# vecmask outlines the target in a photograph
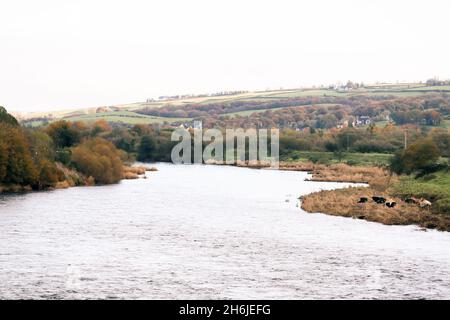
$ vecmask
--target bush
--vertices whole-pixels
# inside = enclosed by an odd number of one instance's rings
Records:
[[[318,161],[319,161],[321,157],[316,155],[308,155],[307,157],[309,161],[311,161],[313,163],[318,163]]]
[[[428,168],[432,168],[436,163],[440,156],[439,151],[435,143],[431,140],[420,140],[410,145],[406,150],[402,151],[398,151],[393,157],[390,162],[390,167],[391,171],[399,174],[404,173],[410,174],[413,172],[423,170],[429,173]]]
[[[437,201],[436,201],[435,205],[435,209],[438,213],[445,214],[450,214],[450,198],[445,198]]]
[[[154,138],[152,136],[148,135],[144,135],[141,140],[141,142],[139,146],[137,159],[140,161],[151,161],[155,160],[156,154],[156,142]]]
[[[58,181],[58,171],[54,163],[48,162],[50,161],[45,161],[42,165],[39,175],[39,184],[38,188],[41,189],[46,189],[52,187],[56,186],[55,185]]]
[[[383,141],[379,141],[375,140],[373,141],[359,141],[355,143],[353,149],[356,151],[364,153],[379,153],[390,152],[394,151],[395,147],[390,144]]]
[[[65,165],[69,165],[71,160],[71,150],[69,149],[63,149],[65,150],[60,150],[55,153],[55,161],[59,162]]]
[[[80,134],[76,127],[70,122],[65,121],[61,120],[53,123],[48,126],[46,130],[47,134],[52,138],[54,143],[57,148],[62,148],[71,147],[77,143],[80,139]]]
[[[329,141],[327,141],[324,145],[326,151],[332,152],[336,152],[338,150],[338,146],[335,142]]]
[[[35,183],[38,176],[38,172],[32,158],[29,144],[21,128],[20,127],[0,122],[0,183],[8,184],[31,185]]]
[[[100,138],[89,138],[79,145],[72,149],[72,155],[71,159],[73,164],[77,170],[88,177],[94,177],[96,184],[107,184],[116,183],[122,179],[123,173],[123,163],[121,158],[121,154],[112,143]]]

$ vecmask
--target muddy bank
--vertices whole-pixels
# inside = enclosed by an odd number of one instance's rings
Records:
[[[138,166],[124,166],[123,171],[123,179],[132,179],[147,178],[146,173],[147,172],[157,171],[158,170],[154,167]]]

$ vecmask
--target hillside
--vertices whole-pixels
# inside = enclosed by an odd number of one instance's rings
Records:
[[[349,87],[345,86],[330,88],[315,88],[246,92],[241,92],[234,94],[189,96],[165,97],[159,100],[93,108],[63,110],[51,112],[38,112],[23,114],[14,113],[18,119],[32,126],[40,125],[50,121],[61,119],[72,121],[85,121],[89,122],[102,119],[111,122],[117,122],[131,124],[171,123],[190,120],[195,117],[178,116],[174,115],[168,116],[155,116],[157,110],[166,108],[183,109],[187,106],[194,106],[207,108],[208,105],[229,105],[240,104],[242,110],[230,111],[225,110],[218,115],[247,117],[257,113],[261,113],[268,109],[273,111],[282,109],[285,107],[270,107],[270,103],[280,103],[284,101],[288,107],[295,106],[287,103],[291,100],[313,98],[310,104],[326,106],[331,104],[320,100],[330,100],[342,98],[351,99],[362,96],[374,98],[381,97],[401,98],[421,97],[433,94],[450,93],[450,86],[429,86],[418,84],[387,84],[369,85],[362,87]],[[448,127],[448,119],[444,119],[443,126]],[[150,110],[150,114],[145,114],[144,110]]]

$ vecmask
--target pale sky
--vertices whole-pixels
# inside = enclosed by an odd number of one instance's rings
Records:
[[[450,4],[449,0],[405,1],[373,1],[353,0],[337,1],[192,0],[124,1],[81,0],[76,1],[52,0],[29,1],[23,0],[0,0],[0,105],[14,111],[40,111],[130,103],[164,95],[213,92],[225,90],[263,90],[267,88],[290,88],[311,85],[329,84],[348,80],[369,82],[384,81],[419,81],[436,76],[442,79],[450,79],[450,59],[449,22]]]

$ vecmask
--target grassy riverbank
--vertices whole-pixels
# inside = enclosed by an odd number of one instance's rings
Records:
[[[379,166],[388,165],[389,161],[393,154],[385,153],[372,153],[350,152],[337,152],[315,151],[292,151],[288,157],[284,157],[285,163],[311,162],[321,164],[334,164],[345,163],[354,166]]]
[[[291,163],[287,166],[280,166],[285,170],[303,170],[312,172],[311,180],[318,181],[343,182],[361,182],[368,183],[369,187],[353,187],[328,191],[320,191],[302,197],[302,209],[311,213],[319,212],[331,215],[349,217],[391,225],[406,225],[415,224],[425,228],[434,228],[444,231],[450,231],[450,214],[449,210],[450,188],[450,176],[447,170],[440,171],[428,176],[416,179],[411,176],[400,176],[392,175],[385,169],[374,167],[354,167],[343,164],[327,166],[322,165],[304,164],[295,165]],[[424,198],[432,202],[431,207],[421,208],[417,205],[403,201],[408,197]],[[384,204],[378,204],[371,200],[373,196],[382,197],[397,204],[394,208],[390,208]],[[368,198],[367,203],[357,203],[362,198]]]
[[[432,173],[416,179],[411,176],[402,176],[399,180],[391,189],[391,193],[402,198],[413,196],[420,198],[426,198],[433,202],[433,211],[438,213],[450,215],[450,173],[447,169]]]
[[[442,231],[450,231],[450,216],[447,214],[437,214],[427,209],[423,209],[414,204],[408,204],[398,197],[393,197],[390,192],[380,191],[371,187],[351,187],[349,188],[316,192],[303,197],[302,205],[302,209],[311,213],[319,212],[331,215],[347,217],[382,223],[388,225],[409,225],[414,224],[426,228],[435,228]],[[361,197],[368,197],[369,199],[373,196],[385,197],[398,204],[393,208],[389,208],[383,204],[378,204],[369,200],[369,203],[357,203]]]

